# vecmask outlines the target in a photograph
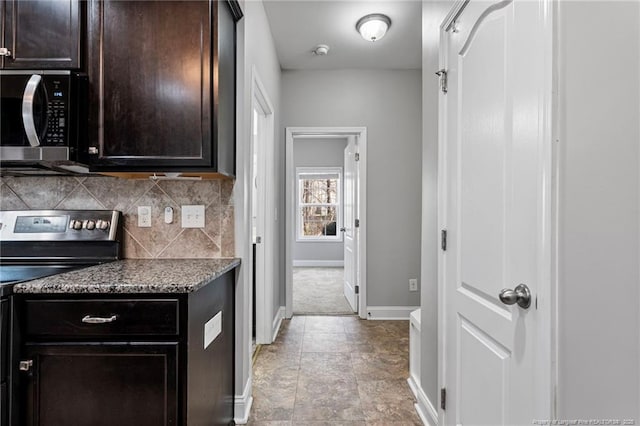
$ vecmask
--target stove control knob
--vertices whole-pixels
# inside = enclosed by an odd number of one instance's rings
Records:
[[[98,229],[102,230],[106,230],[108,229],[110,225],[109,221],[103,220],[98,220],[96,223],[97,230]]]
[[[86,224],[86,229],[89,230],[94,230],[96,227],[96,222],[93,220],[88,220]]]
[[[74,229],[76,220],[71,219],[69,222],[69,229]]]
[[[77,230],[81,230],[83,228],[83,224],[81,220],[75,220],[73,223],[73,229]]]

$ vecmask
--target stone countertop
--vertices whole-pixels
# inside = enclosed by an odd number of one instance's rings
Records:
[[[21,283],[14,286],[14,293],[48,294],[168,294],[191,293],[239,265],[241,259],[233,258],[223,258],[219,259],[154,259],[150,260],[130,259],[116,261]]]

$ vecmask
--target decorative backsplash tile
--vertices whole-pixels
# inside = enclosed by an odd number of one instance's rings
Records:
[[[195,181],[170,181],[132,180],[98,176],[84,177],[4,177],[0,179],[0,210],[33,209],[110,209],[123,211],[125,229],[123,245],[125,258],[203,258],[234,257],[233,181],[224,179]],[[181,205],[205,204],[205,229],[181,228]],[[152,228],[137,228],[137,206],[152,206]],[[172,224],[164,224],[164,210],[168,205],[175,211]]]

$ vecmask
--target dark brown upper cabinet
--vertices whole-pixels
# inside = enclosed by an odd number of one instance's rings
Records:
[[[235,175],[236,22],[242,16],[236,1],[178,1],[90,0],[88,4],[88,69],[90,84],[89,141],[85,154],[92,172],[213,172],[231,176]]]
[[[2,68],[7,69],[80,69],[81,32],[81,7],[80,0],[0,0],[0,13],[2,29],[0,48],[2,57]]]

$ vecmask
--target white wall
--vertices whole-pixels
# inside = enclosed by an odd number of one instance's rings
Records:
[[[324,70],[320,71],[283,71],[282,78],[283,127],[303,126],[366,126],[368,143],[367,240],[367,306],[418,306],[420,302],[419,292],[408,292],[408,279],[420,277],[421,141],[421,70]]]
[[[559,2],[558,43],[559,130],[558,135],[559,202],[558,209],[558,394],[558,419],[633,419],[640,422],[639,275],[639,225],[640,66],[640,3],[615,1],[591,2],[568,2]]]
[[[338,167],[343,168],[344,164],[344,150],[347,143],[347,139],[304,139],[300,138],[294,140],[293,148],[294,154],[294,167]],[[304,241],[302,242],[296,241],[293,248],[293,255],[294,263],[297,261],[328,261],[341,262],[344,258],[344,245],[342,241]],[[343,197],[343,191],[340,187],[340,196]]]
[[[422,135],[423,150],[422,155],[422,241],[421,268],[422,282],[421,305],[421,362],[420,371],[421,388],[433,408],[438,407],[438,280],[438,263],[439,235],[437,215],[438,189],[438,109],[439,81],[435,73],[439,68],[439,55],[440,25],[452,6],[452,2],[424,0],[422,7]],[[429,409],[424,406],[425,415],[429,414]],[[437,416],[437,412],[431,411],[432,415]]]
[[[250,300],[251,284],[250,256],[251,244],[250,226],[251,222],[250,193],[249,187],[251,174],[249,153],[251,145],[250,129],[251,117],[251,103],[252,69],[256,69],[274,109],[276,150],[285,151],[277,142],[282,139],[280,121],[281,71],[271,33],[262,2],[258,0],[242,2],[244,17],[238,24],[238,75],[237,79],[238,91],[237,124],[237,177],[234,191],[236,240],[236,254],[243,260],[237,280],[236,293],[237,322],[236,329],[236,398],[242,395],[250,378],[251,370],[251,321],[248,321],[251,310]],[[278,205],[282,203],[283,172],[281,174],[283,153],[276,152],[276,170],[278,174],[275,186],[277,190],[276,197]],[[274,314],[279,310],[281,296],[281,287],[274,285]],[[280,265],[281,237],[274,241],[275,251],[275,264]],[[276,266],[274,283],[280,282],[280,269]],[[243,414],[236,411],[236,419]]]

